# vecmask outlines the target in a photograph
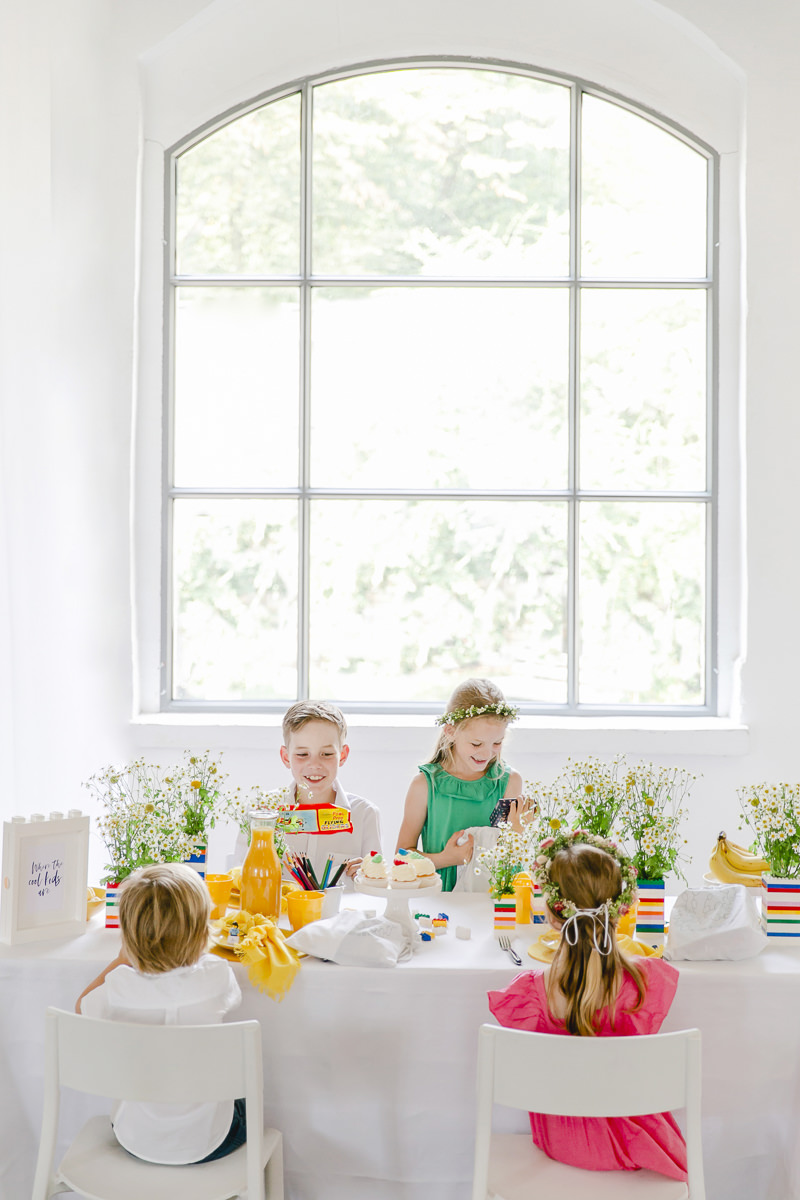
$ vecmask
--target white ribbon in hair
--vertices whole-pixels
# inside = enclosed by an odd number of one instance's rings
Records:
[[[601,906],[589,909],[585,908],[577,908],[564,922],[562,928],[562,935],[570,946],[576,946],[578,938],[578,920],[583,917],[592,919],[592,936],[594,947],[601,955],[606,956],[611,952],[612,946],[609,930],[609,902],[605,901]],[[597,943],[597,920],[602,920],[603,931],[601,940],[603,945]]]

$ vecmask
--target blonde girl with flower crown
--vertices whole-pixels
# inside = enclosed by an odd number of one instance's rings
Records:
[[[679,973],[669,964],[656,957],[630,958],[619,949],[616,936],[617,917],[628,909],[635,896],[636,872],[631,862],[613,842],[582,831],[558,834],[540,844],[535,875],[545,896],[547,919],[562,934],[551,966],[518,976],[505,990],[488,992],[490,1010],[501,1025],[535,1032],[581,1036],[620,1036],[657,1033],[674,999]],[[553,1159],[589,1170],[632,1170],[646,1168],[677,1180],[687,1181],[685,1143],[672,1114],[664,1113],[621,1118],[573,1118],[530,1113],[533,1142]]]
[[[458,866],[471,861],[475,839],[465,831],[471,827],[489,825],[491,815],[499,799],[510,798],[513,804],[507,818],[516,825],[520,818],[522,781],[519,773],[508,768],[502,760],[503,742],[508,724],[517,717],[517,709],[507,704],[499,688],[487,679],[471,678],[456,688],[450,699],[446,713],[436,721],[443,726],[431,761],[421,765],[407,792],[403,819],[398,837],[398,848],[415,850],[421,838],[422,852],[433,862],[442,879],[443,890],[451,891],[456,883]]]

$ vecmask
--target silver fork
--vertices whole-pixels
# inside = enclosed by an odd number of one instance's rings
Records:
[[[517,965],[521,965],[521,959],[512,947],[509,936],[505,934],[501,934],[499,938],[499,944],[501,949],[509,954],[513,961]]]

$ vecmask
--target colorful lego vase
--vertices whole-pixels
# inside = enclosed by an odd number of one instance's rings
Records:
[[[800,879],[791,879],[775,877],[767,874],[761,874],[761,920],[762,926],[768,937],[785,939],[800,938]]]

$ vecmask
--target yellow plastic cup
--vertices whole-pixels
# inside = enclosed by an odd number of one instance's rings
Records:
[[[281,885],[281,915],[288,915],[288,903],[287,898],[290,892],[302,890],[298,884],[284,880]]]
[[[299,890],[290,892],[286,895],[289,921],[294,932],[307,924],[320,919],[324,895],[321,891],[312,891]]]
[[[233,882],[233,877],[231,873],[220,873],[218,874],[206,874],[205,879],[206,885],[210,894],[212,904],[211,911],[211,919],[224,919],[229,904]]]

